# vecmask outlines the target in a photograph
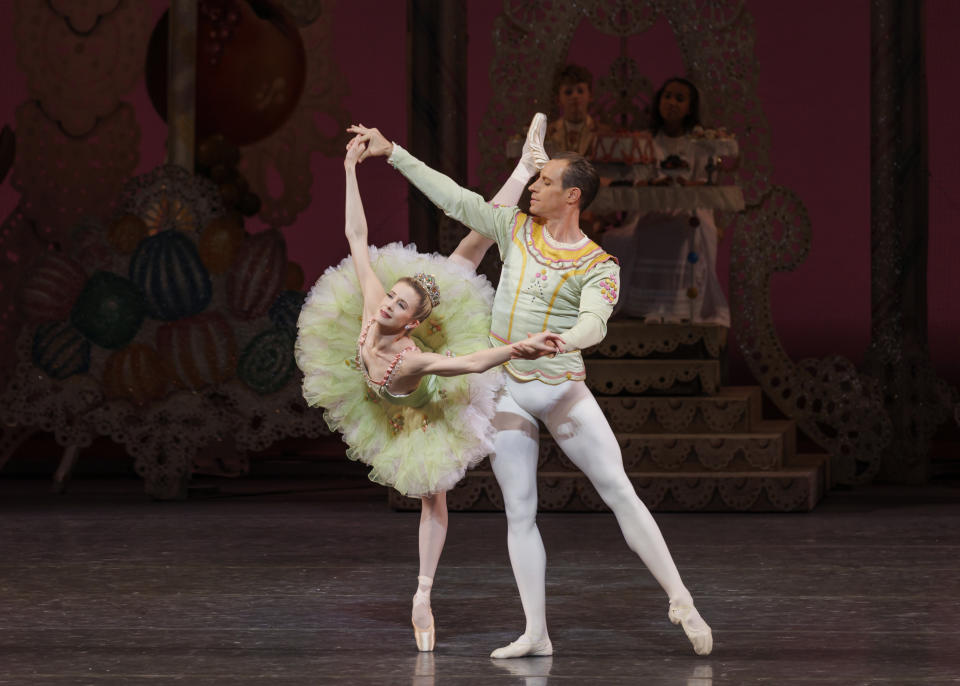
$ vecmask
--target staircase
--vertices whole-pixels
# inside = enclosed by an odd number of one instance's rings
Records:
[[[740,511],[783,512],[812,510],[830,486],[828,454],[797,454],[795,423],[791,420],[765,420],[762,416],[762,399],[760,387],[722,387],[720,359],[726,344],[725,327],[690,325],[647,325],[635,320],[610,321],[607,338],[598,346],[586,351],[587,382],[617,436],[627,473],[647,508],[662,511]],[[607,509],[588,480],[563,454],[546,431],[541,435],[538,489],[540,511],[602,511]],[[502,496],[486,459],[448,494],[448,507],[453,510],[502,510]],[[390,490],[390,505],[399,510],[419,509],[419,500],[406,498]]]

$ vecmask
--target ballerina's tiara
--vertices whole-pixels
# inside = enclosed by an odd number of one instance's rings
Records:
[[[429,296],[432,306],[435,307],[440,303],[440,292],[434,276],[420,272],[413,277],[415,282],[423,288]]]

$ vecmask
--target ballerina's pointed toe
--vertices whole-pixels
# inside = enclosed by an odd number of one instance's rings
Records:
[[[423,652],[430,652],[434,650],[435,646],[435,624],[431,615],[430,627],[424,629],[419,627],[414,623],[412,623],[415,635],[418,651]]]

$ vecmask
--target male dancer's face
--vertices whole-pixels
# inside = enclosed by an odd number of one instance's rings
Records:
[[[568,164],[567,160],[550,160],[541,170],[539,177],[529,188],[531,192],[530,207],[531,213],[537,216],[549,219],[560,219],[569,204],[578,202],[580,196],[576,194],[577,189],[571,188],[564,189],[562,181],[563,174]]]

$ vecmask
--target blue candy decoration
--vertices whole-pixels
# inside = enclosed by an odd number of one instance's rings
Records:
[[[203,264],[194,243],[179,230],[165,230],[141,241],[131,259],[129,269],[130,279],[144,291],[149,316],[157,320],[171,321],[199,314],[208,306],[212,298],[212,285],[209,273]]]
[[[690,251],[687,256],[687,261],[692,264],[696,264],[699,260],[699,256],[696,252]]]

